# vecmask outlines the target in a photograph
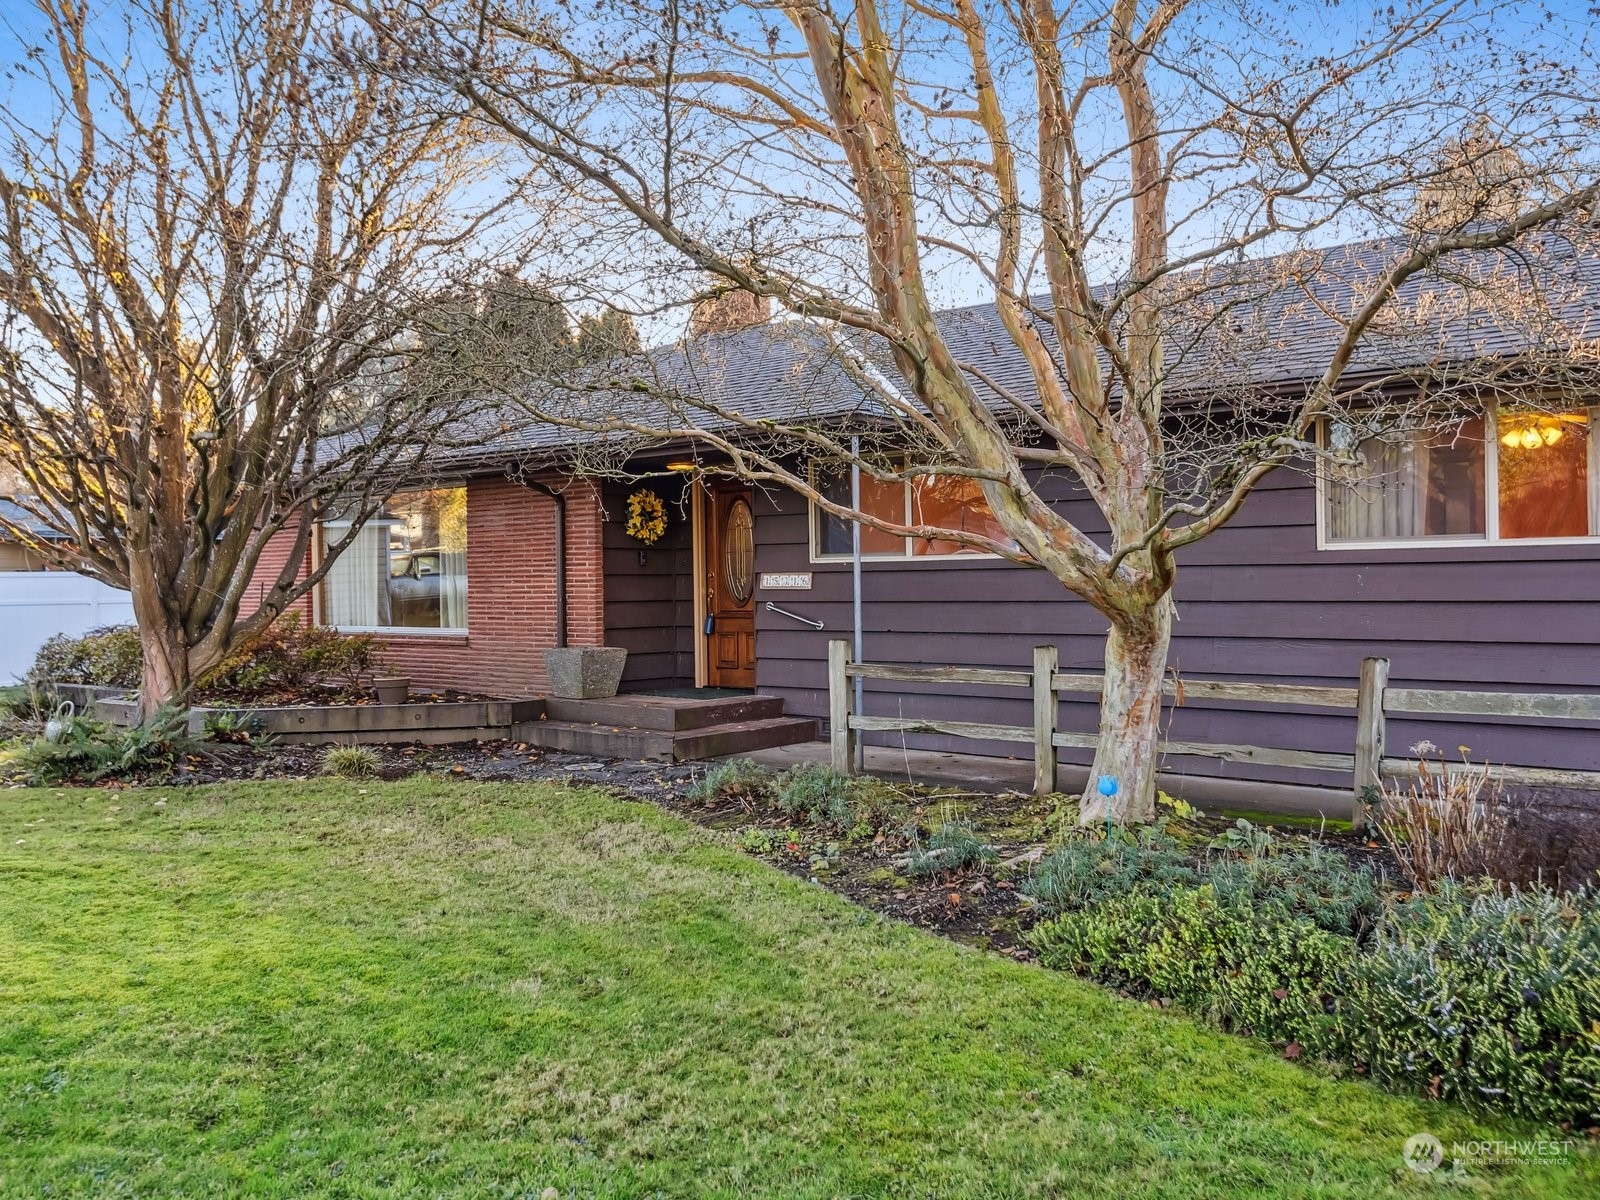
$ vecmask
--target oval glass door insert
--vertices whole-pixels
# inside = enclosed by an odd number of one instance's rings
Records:
[[[723,533],[724,559],[724,578],[730,598],[738,605],[744,605],[749,600],[753,590],[754,569],[753,520],[749,504],[741,497],[735,500],[728,509]]]

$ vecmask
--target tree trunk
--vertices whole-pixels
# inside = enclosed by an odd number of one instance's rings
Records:
[[[142,652],[142,664],[139,709],[141,720],[148,720],[161,706],[173,703],[186,704],[192,681],[188,646],[180,623],[170,619],[162,610],[158,597],[149,604],[140,604],[136,589],[134,605]]]
[[[1154,820],[1162,691],[1167,662],[1173,611],[1169,592],[1146,611],[1113,622],[1107,637],[1097,748],[1080,808],[1080,824],[1093,826],[1109,820],[1117,824],[1142,823]],[[1099,784],[1104,777],[1115,781],[1115,793],[1109,797],[1102,794]]]

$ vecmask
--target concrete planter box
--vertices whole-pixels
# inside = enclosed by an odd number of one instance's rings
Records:
[[[73,703],[80,713],[86,713],[98,702],[108,699],[118,699],[131,695],[130,689],[111,686],[78,684],[50,681],[41,686],[40,690],[46,694]]]
[[[597,699],[615,696],[619,688],[627,654],[626,648],[583,646],[551,649],[543,653],[553,696],[568,699]]]

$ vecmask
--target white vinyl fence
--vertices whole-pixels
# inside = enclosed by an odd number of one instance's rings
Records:
[[[130,594],[88,577],[65,571],[0,572],[0,685],[22,677],[31,666],[38,648],[50,637],[60,633],[78,634],[99,626],[132,623],[133,617]]]

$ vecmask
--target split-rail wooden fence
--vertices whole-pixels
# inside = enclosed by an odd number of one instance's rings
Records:
[[[1055,791],[1059,749],[1095,747],[1096,735],[1059,729],[1059,694],[1101,694],[1102,673],[1060,672],[1056,646],[1035,646],[1031,670],[854,662],[850,641],[829,642],[829,715],[832,767],[848,775],[854,768],[856,737],[863,732],[927,733],[989,741],[1032,744],[1036,794]],[[1162,741],[1163,755],[1192,756],[1341,774],[1350,780],[1353,823],[1359,828],[1367,823],[1366,800],[1379,779],[1416,776],[1417,762],[1384,756],[1386,718],[1395,713],[1600,721],[1600,695],[1421,689],[1388,686],[1389,660],[1373,657],[1363,659],[1356,687],[1188,679],[1168,680],[1165,691],[1180,703],[1190,699],[1354,711],[1354,746],[1351,754],[1205,742]],[[1032,690],[1033,725],[1018,726],[939,718],[872,716],[853,711],[853,679],[924,684],[964,684]],[[1600,790],[1600,772],[1517,766],[1496,766],[1491,773],[1505,785]]]

